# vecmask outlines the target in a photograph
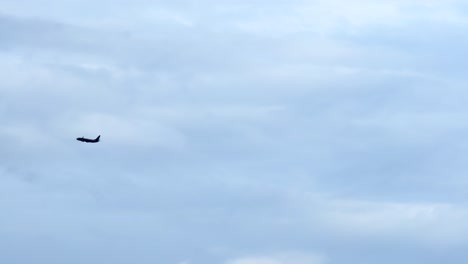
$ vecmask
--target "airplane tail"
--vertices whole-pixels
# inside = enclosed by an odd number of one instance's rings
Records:
[[[99,141],[100,139],[100,135],[94,140]]]

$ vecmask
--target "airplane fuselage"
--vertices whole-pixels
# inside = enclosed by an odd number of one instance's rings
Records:
[[[90,139],[82,137],[78,138],[75,139],[82,142],[91,143],[95,143],[99,142],[100,138],[100,134],[96,139]]]

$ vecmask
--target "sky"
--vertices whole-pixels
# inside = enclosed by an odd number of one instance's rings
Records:
[[[404,0],[291,0],[287,1],[239,0],[151,0],[66,0],[0,0],[0,137],[0,263],[139,264],[363,264],[464,263],[468,256],[468,159],[467,48],[468,6],[465,1]],[[82,136],[93,138],[101,134],[100,144],[85,144],[74,139]]]

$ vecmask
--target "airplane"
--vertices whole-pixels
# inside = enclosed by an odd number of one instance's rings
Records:
[[[82,137],[78,138],[75,139],[82,142],[91,143],[96,143],[100,141],[100,135],[95,139],[90,139]]]

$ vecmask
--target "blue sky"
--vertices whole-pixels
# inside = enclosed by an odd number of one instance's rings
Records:
[[[40,0],[36,1],[0,1],[0,135],[3,140],[0,155],[0,263],[45,263],[96,264],[100,263],[235,264],[461,263],[468,258],[468,208],[466,155],[468,148],[466,53],[468,41],[468,6],[462,1],[377,1],[373,0],[289,1],[143,1],[68,1]],[[84,144],[74,140],[78,136],[94,137],[101,134],[100,144]]]

